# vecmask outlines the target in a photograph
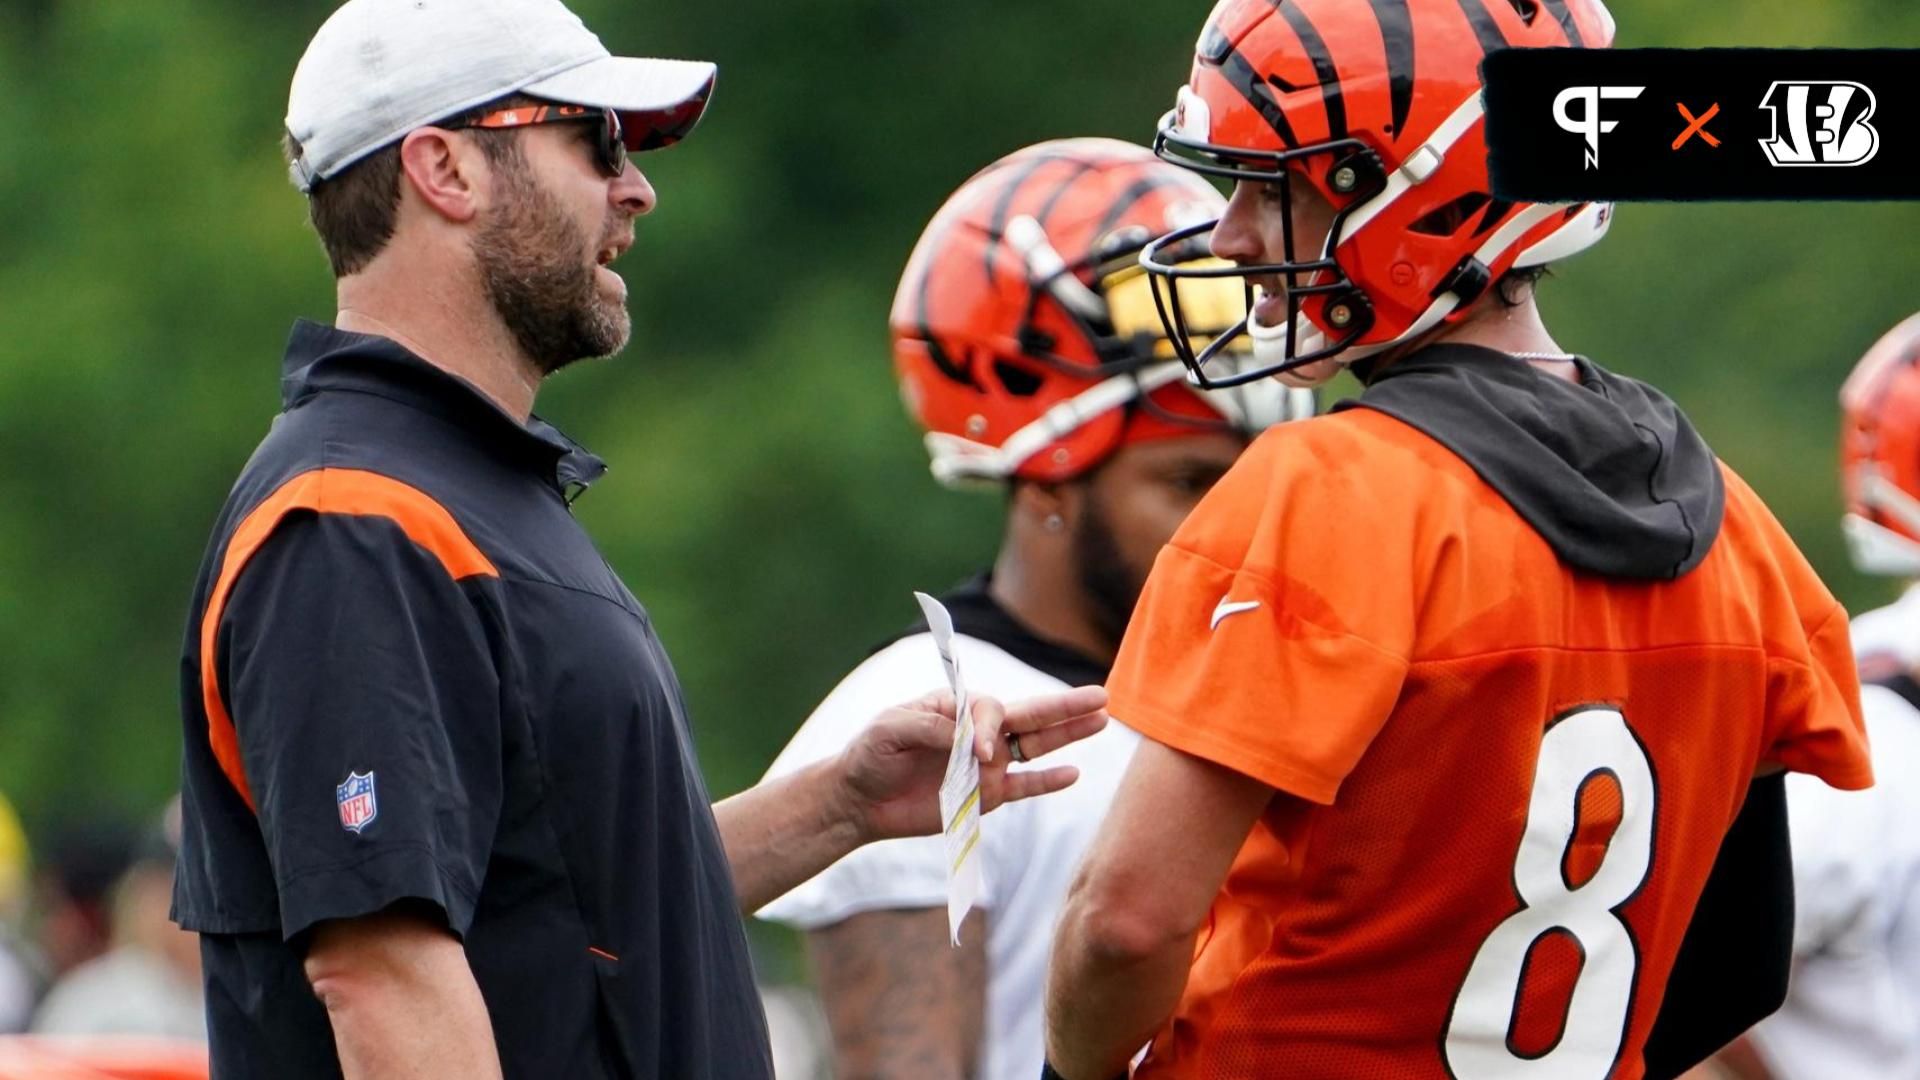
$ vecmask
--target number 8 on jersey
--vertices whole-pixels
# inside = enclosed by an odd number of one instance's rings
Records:
[[[1624,1040],[1639,960],[1637,945],[1616,912],[1635,896],[1650,874],[1657,804],[1655,778],[1646,752],[1616,708],[1589,705],[1566,715],[1548,727],[1541,744],[1524,832],[1512,876],[1522,906],[1490,933],[1475,955],[1453,1005],[1445,1037],[1446,1063],[1457,1080],[1603,1080],[1617,1061]],[[1515,1047],[1511,1038],[1529,959],[1537,943],[1556,930],[1571,935],[1582,957],[1559,1039],[1543,1052],[1532,1056]],[[1583,788],[1604,776],[1618,785],[1621,807],[1618,824],[1592,876],[1576,885],[1567,867],[1579,820]]]

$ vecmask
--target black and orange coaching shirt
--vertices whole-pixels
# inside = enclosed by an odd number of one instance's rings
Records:
[[[199,576],[184,649],[185,827],[173,910],[182,927],[201,932],[214,1076],[236,1080],[339,1077],[331,1029],[301,970],[307,932],[318,922],[372,913],[403,901],[443,919],[465,944],[508,1078],[770,1078],[766,1032],[724,852],[695,759],[680,688],[647,616],[570,515],[569,497],[604,470],[597,460],[538,419],[521,425],[471,387],[386,340],[302,322],[292,333],[283,379],[285,408],[239,477],[221,514]]]
[[[1725,485],[1720,532],[1697,566],[1673,580],[1635,581],[1577,571],[1462,457],[1401,419],[1364,406],[1266,432],[1196,510],[1158,559],[1109,682],[1113,714],[1157,742],[1230,767],[1290,795],[1271,804],[1240,852],[1202,930],[1185,995],[1145,1061],[1139,1077],[1385,1080],[1640,1077],[1641,1052],[1691,913],[1758,766],[1774,762],[1848,788],[1870,784],[1844,613],[1751,489],[1701,451]],[[1448,362],[1481,363],[1500,380],[1532,377],[1514,361],[1460,353]],[[1646,432],[1625,417],[1622,452],[1603,468],[1625,460]]]

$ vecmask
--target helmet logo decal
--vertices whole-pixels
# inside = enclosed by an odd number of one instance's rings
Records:
[[[1211,121],[1210,108],[1204,98],[1194,93],[1190,87],[1182,85],[1178,90],[1174,124],[1177,130],[1183,134],[1201,141],[1209,141],[1211,137]]]

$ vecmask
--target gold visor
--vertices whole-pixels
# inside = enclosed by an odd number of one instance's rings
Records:
[[[1124,339],[1140,340],[1142,336],[1153,338],[1154,356],[1172,360],[1176,356],[1156,306],[1150,279],[1142,267],[1133,264],[1106,276],[1101,285],[1116,335]],[[1178,296],[1195,349],[1204,348],[1214,337],[1238,324],[1247,315],[1247,298],[1242,278],[1235,276],[1211,278],[1189,278],[1182,282]],[[1233,264],[1218,258],[1204,258],[1181,264],[1183,269],[1227,268]],[[1230,345],[1228,351],[1247,351],[1251,340],[1243,337]]]

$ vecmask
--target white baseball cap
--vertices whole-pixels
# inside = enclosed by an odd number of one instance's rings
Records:
[[[291,88],[285,127],[301,149],[289,172],[302,192],[414,130],[511,93],[521,93],[565,103],[610,109],[620,113],[630,150],[659,147],[687,133],[703,111],[718,71],[712,62],[615,57],[560,0],[348,0],[317,31],[298,65]],[[666,131],[656,130],[659,119],[669,120]]]

